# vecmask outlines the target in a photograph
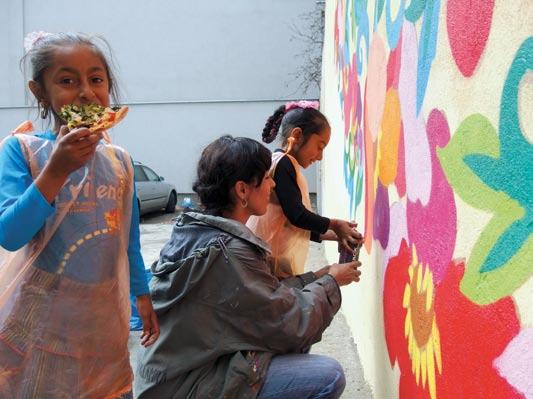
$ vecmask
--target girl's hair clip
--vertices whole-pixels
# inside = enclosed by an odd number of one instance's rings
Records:
[[[288,111],[293,109],[298,108],[304,109],[311,108],[318,110],[319,108],[319,101],[314,101],[303,100],[299,101],[289,102],[285,104],[285,112],[289,112]]]
[[[36,32],[32,32],[28,33],[24,39],[24,48],[27,54],[39,41],[49,36],[53,35],[52,33],[41,31],[34,31]]]

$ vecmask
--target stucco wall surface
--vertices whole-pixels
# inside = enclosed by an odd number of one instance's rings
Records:
[[[496,398],[533,397],[533,3],[529,0],[410,0],[327,0],[323,72],[322,109],[331,121],[333,134],[321,167],[321,204],[324,215],[356,219],[365,238],[361,284],[344,289],[344,308],[359,348],[365,374],[377,398]],[[339,257],[333,245],[326,250],[331,262]]]

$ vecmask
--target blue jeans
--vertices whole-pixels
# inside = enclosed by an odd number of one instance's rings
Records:
[[[264,383],[256,399],[336,399],[340,397],[345,387],[345,378],[343,370],[340,364],[334,359],[324,356],[308,354],[289,354],[285,355],[279,355],[274,357],[267,371]]]

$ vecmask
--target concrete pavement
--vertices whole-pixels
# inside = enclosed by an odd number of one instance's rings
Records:
[[[313,345],[311,352],[332,357],[338,360],[344,368],[346,379],[346,388],[342,399],[367,399],[372,398],[372,393],[364,378],[355,343],[341,309],[330,326],[325,332],[321,342]],[[172,218],[178,215],[172,215],[158,213],[146,215],[140,224],[142,253],[147,266],[158,258],[160,250],[169,237],[173,226]],[[327,263],[322,244],[312,243],[305,270],[316,270],[323,266]],[[130,344],[131,362],[135,362],[139,334],[133,331],[130,337]]]
[[[357,346],[353,339],[351,332],[341,308],[333,320],[330,326],[326,329],[320,342],[312,346],[311,353],[333,357],[341,364],[344,370],[346,379],[346,387],[341,399],[372,399],[373,397],[371,390],[364,378],[363,371],[357,351]],[[311,242],[310,249],[305,268],[308,271],[318,270],[328,263],[325,257],[323,244]]]

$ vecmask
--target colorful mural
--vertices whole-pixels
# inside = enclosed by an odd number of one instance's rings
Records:
[[[520,116],[532,111],[520,105],[520,91],[533,77],[533,25],[529,24],[530,34],[521,37],[511,63],[504,66],[496,65],[492,78],[501,80],[502,88],[499,98],[480,98],[473,101],[490,101],[499,106],[499,114],[464,113],[459,100],[461,92],[445,92],[447,108],[440,109],[427,101],[433,70],[446,71],[453,79],[475,80],[490,40],[507,40],[490,32],[500,7],[492,0],[397,0],[336,0],[333,17],[333,44],[340,109],[344,126],[344,177],[351,217],[364,214],[365,249],[370,259],[385,259],[371,267],[383,268],[383,327],[391,368],[399,367],[398,393],[401,398],[498,398],[533,397],[533,326],[522,320],[514,294],[532,279],[533,271],[533,145]],[[470,229],[461,218],[470,208],[487,215],[487,223],[478,230]],[[466,253],[458,242],[458,230],[469,233],[472,244]],[[525,11],[524,18],[533,17],[533,3],[519,0]],[[449,124],[448,110],[459,123]],[[437,50],[445,49],[437,64]],[[491,121],[499,121],[497,130]],[[532,97],[524,104],[533,105]],[[530,297],[528,313],[533,305]]]

